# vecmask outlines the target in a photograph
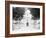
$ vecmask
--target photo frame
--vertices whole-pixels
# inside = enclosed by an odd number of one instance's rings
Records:
[[[14,37],[23,36],[27,36],[40,35],[44,35],[45,33],[45,10],[44,12],[45,8],[44,3],[39,3],[31,2],[27,2],[13,1],[5,1],[5,37]]]

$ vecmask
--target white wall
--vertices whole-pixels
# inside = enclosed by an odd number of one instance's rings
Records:
[[[5,35],[5,0],[0,0],[0,38],[4,38]],[[26,36],[26,37],[16,37],[16,38],[46,38],[46,35],[40,35],[40,36]],[[45,0],[27,0],[27,1],[30,1],[31,2],[32,1],[32,2],[44,2],[45,3]],[[45,16],[46,16],[46,13],[45,13]],[[20,0],[19,0],[20,1]],[[24,0],[23,0],[24,1]],[[26,1],[26,0],[25,0]],[[46,27],[46,26],[45,27]],[[46,30],[46,29],[45,29]],[[45,32],[46,32],[46,31]],[[46,33],[45,33],[46,34]]]
[[[5,26],[5,0],[0,0],[0,37],[4,36]]]

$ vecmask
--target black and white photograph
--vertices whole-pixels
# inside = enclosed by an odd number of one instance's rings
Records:
[[[18,31],[22,32],[20,31],[24,32],[25,31],[26,32],[27,31],[31,32],[31,30],[39,30],[40,28],[40,9],[38,8],[26,8],[18,7],[14,8],[13,6],[13,21],[12,30],[15,31],[13,30]]]
[[[11,21],[10,22],[11,26],[10,24],[10,30],[11,34],[15,34],[24,33],[33,33],[42,32],[42,15],[41,17],[42,13],[42,6],[38,6],[28,5],[18,5],[14,4],[16,5],[11,4],[10,7],[10,15],[11,13],[10,18]],[[12,24],[11,25],[11,23],[12,23]]]

